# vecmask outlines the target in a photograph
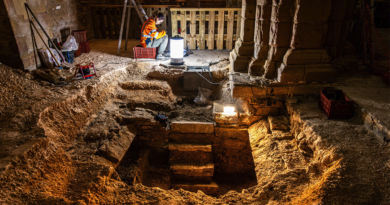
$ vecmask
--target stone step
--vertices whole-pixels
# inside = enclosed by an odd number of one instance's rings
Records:
[[[186,163],[205,164],[210,163],[213,161],[212,154],[212,147],[211,143],[186,143],[170,142],[168,147],[170,152],[169,155],[169,163],[172,164],[182,163]]]
[[[209,182],[211,183],[200,184],[194,183],[182,183],[172,184],[172,188],[175,189],[181,189],[193,192],[198,192],[196,191],[200,190],[206,194],[211,195],[217,195],[218,191],[218,185],[213,181]]]
[[[214,133],[209,134],[195,133],[187,133],[171,132],[168,137],[170,142],[187,142],[191,143],[195,142],[202,143],[206,142],[211,143],[213,140],[215,136]]]
[[[213,123],[201,122],[184,122],[180,121],[178,122],[172,122],[171,125],[171,130],[172,132],[187,133],[200,133],[209,134],[214,133],[214,125]]]
[[[214,163],[210,163],[202,165],[197,164],[193,163],[189,164],[181,164],[177,163],[179,164],[172,164],[170,167],[171,174],[171,178],[172,182],[182,182],[203,183],[207,183],[211,182],[211,179],[214,173]]]

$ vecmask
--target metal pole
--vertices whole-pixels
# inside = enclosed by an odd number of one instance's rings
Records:
[[[127,0],[125,0],[124,5],[124,7],[122,17],[121,26],[119,40],[117,54],[118,56],[120,53],[121,42],[122,40],[123,30],[125,18],[126,11],[127,5]],[[130,7],[129,9],[131,9]]]

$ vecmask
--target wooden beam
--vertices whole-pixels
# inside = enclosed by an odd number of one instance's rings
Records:
[[[208,30],[208,43],[207,41],[208,45],[208,49],[214,49],[215,37],[215,30],[214,32],[215,28],[215,11],[210,11],[209,15],[210,15],[209,25]]]
[[[233,33],[234,17],[234,11],[228,11],[228,15],[229,17],[227,27],[227,33],[226,48],[227,50],[231,50],[233,46]]]
[[[234,20],[236,21],[241,18],[237,15],[234,15]],[[199,21],[200,19],[200,15],[198,14],[196,14],[196,21]],[[228,21],[228,14],[227,14],[225,15],[224,16],[224,21]],[[209,14],[206,14],[206,21],[210,20],[209,19]],[[177,18],[179,19],[181,18],[181,14],[177,14]],[[188,22],[190,19],[190,18],[188,15],[187,18]]]
[[[191,17],[190,24],[190,37],[191,35],[190,42],[190,48],[192,49],[196,49],[196,37],[195,39],[196,33],[196,18],[195,20],[196,15],[196,11],[191,11],[190,13]]]
[[[177,11],[171,11],[171,16],[172,32],[172,37],[176,36],[177,35],[178,35],[177,17]]]
[[[181,37],[183,37],[184,47],[184,49],[188,49],[187,46],[187,24],[186,15],[186,11],[180,11],[181,13]]]
[[[219,10],[218,13],[219,11],[218,18],[218,32],[217,45],[217,49],[223,49],[224,45],[223,47],[224,39],[223,40],[224,31],[224,10]]]
[[[200,13],[199,30],[200,39],[199,42],[199,49],[205,49],[205,39],[206,41],[205,36],[205,11],[201,11]]]

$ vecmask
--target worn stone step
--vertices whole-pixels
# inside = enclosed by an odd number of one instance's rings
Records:
[[[212,147],[211,143],[184,143],[172,142],[170,143],[169,144],[169,160],[170,164],[184,163],[188,163],[205,164],[210,163],[213,161],[212,154]]]
[[[200,133],[209,134],[214,133],[214,125],[213,123],[201,122],[184,122],[180,121],[178,122],[172,122],[171,125],[171,130],[172,132],[187,133]]]
[[[196,163],[192,163],[190,164],[172,164],[170,167],[171,174],[171,178],[172,182],[180,182],[205,183],[209,183],[211,180],[214,173],[214,165],[213,163],[209,163],[204,165],[194,164]]]
[[[191,142],[189,143],[196,142],[202,142],[200,143],[206,142],[211,143],[213,140],[215,136],[214,133],[209,134],[195,133],[187,133],[171,132],[168,137],[170,142]]]
[[[206,194],[211,195],[217,195],[218,191],[218,185],[213,181],[209,182],[211,183],[200,184],[194,183],[180,183],[172,184],[172,188],[175,189],[181,189],[193,192],[198,192],[196,191],[200,190]]]

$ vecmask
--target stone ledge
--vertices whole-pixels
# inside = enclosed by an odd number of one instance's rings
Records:
[[[172,184],[172,188],[175,189],[182,189],[193,192],[201,191],[209,195],[216,195],[218,192],[218,185],[213,181],[209,184],[198,184],[188,183],[176,184]]]
[[[214,164],[212,163],[210,163],[205,165],[187,164],[174,164],[170,166],[170,171],[171,169],[172,174],[177,175],[181,175],[197,177],[212,177],[214,173]]]
[[[169,143],[169,150],[175,150],[185,152],[193,152],[197,151],[210,152],[212,151],[212,147],[211,144],[190,143],[189,143]]]
[[[201,122],[172,122],[171,127],[171,131],[175,132],[186,133],[203,133],[207,134],[210,133],[214,133],[214,125],[213,123]]]

